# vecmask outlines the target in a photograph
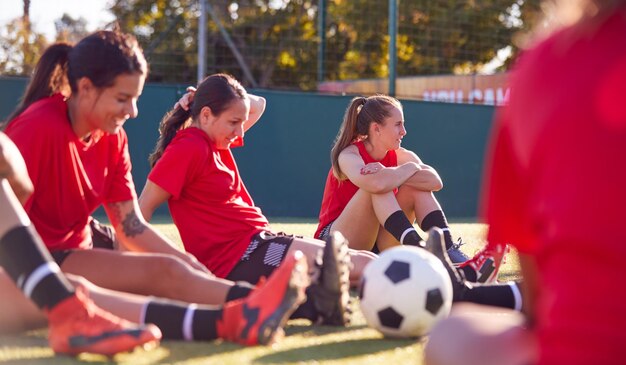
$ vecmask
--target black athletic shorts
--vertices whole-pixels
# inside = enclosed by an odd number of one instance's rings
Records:
[[[326,226],[321,229],[319,234],[318,237],[315,238],[319,239],[324,240],[330,235],[330,231],[333,223],[335,222],[333,221],[329,223]]]
[[[302,238],[302,236],[289,235],[282,232],[278,233],[263,231],[253,236],[248,247],[240,260],[226,278],[233,281],[245,281],[255,285],[262,276],[268,277],[282,262],[295,237]]]
[[[92,236],[92,248],[112,249],[110,250],[116,249],[117,243],[115,233],[112,227],[102,224],[95,219],[92,218],[90,225]],[[67,250],[59,250],[51,252],[51,254],[56,263],[60,266],[75,249],[69,249]]]

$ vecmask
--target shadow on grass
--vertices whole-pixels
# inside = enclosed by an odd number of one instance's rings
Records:
[[[79,357],[60,355],[55,355],[49,347],[47,336],[47,330],[36,330],[13,335],[4,335],[0,336],[0,350],[12,349],[13,354],[6,354],[0,357],[0,364],[24,365],[53,364],[63,365],[84,364],[114,364],[111,358],[100,355],[86,355],[89,357],[82,359]]]
[[[255,363],[287,363],[313,361],[319,361],[345,359],[354,356],[360,356],[382,352],[392,349],[415,345],[416,339],[361,339],[359,340],[353,340],[315,345],[309,345],[284,351],[280,351],[259,357],[254,360]]]
[[[160,359],[160,363],[175,363],[185,361],[190,361],[194,359],[203,359],[205,362],[208,356],[214,356],[230,352],[238,351],[244,348],[243,346],[229,342],[218,340],[205,342],[165,341],[161,341],[161,348],[167,350],[168,354]]]
[[[320,325],[312,325],[305,323],[309,321],[303,320],[296,320],[295,323],[290,322],[288,326],[285,329],[285,333],[287,336],[298,335],[306,334],[306,336],[316,336],[329,334],[334,333],[359,330],[369,327],[366,325],[351,325],[348,327],[326,326]]]

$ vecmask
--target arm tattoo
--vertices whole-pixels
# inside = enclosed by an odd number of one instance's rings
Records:
[[[147,226],[139,219],[134,210],[129,211],[127,215],[123,219],[122,214],[121,204],[117,203],[112,203],[108,205],[108,206],[112,215],[111,220],[114,226],[121,224],[124,234],[129,237],[133,237],[138,235],[144,232]]]
[[[134,211],[130,211],[122,221],[122,227],[125,235],[129,237],[133,237],[142,233],[143,233],[146,228],[146,226],[137,216]]]

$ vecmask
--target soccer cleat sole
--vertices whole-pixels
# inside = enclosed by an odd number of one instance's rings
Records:
[[[326,285],[330,282],[333,286],[320,288],[317,295],[322,296],[326,296],[325,300],[335,302],[333,313],[322,313],[320,324],[338,326],[344,326],[350,323],[350,308],[349,281],[350,261],[348,244],[344,237],[336,231],[332,236],[327,239],[323,252],[323,266],[322,270],[330,270],[334,268],[334,272],[325,271],[324,280]],[[334,278],[336,280],[329,280],[329,277]]]

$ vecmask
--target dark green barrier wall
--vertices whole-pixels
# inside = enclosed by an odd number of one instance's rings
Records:
[[[315,95],[304,93],[287,93],[262,90],[257,92],[268,100],[267,110],[260,122],[247,133],[244,147],[234,149],[241,174],[256,203],[269,216],[317,217],[325,179],[330,166],[329,151],[345,110],[351,97]],[[416,152],[424,162],[436,168],[444,182],[444,189],[436,194],[449,217],[475,217],[484,150],[493,112],[493,107],[484,106],[408,101],[403,101],[407,132],[403,146]],[[158,136],[158,124],[163,114],[174,104],[184,87],[151,84],[146,86],[139,102],[139,118],[128,121],[125,127],[129,135],[134,179],[140,193],[149,169],[147,158]],[[4,118],[11,112],[25,85],[25,79],[0,78],[0,118]]]

